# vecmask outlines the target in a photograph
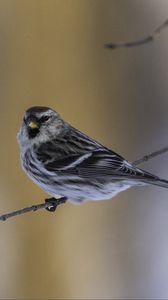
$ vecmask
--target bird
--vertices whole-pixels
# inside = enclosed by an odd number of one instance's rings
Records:
[[[153,185],[168,188],[168,180],[162,179],[157,176],[143,170],[135,166],[118,154],[72,126],[67,122],[54,110],[48,107],[40,106],[34,106],[25,111],[21,127],[18,133],[18,141],[20,148],[20,155],[22,168],[32,180],[54,199],[59,196],[74,203],[81,203],[90,200],[102,200],[111,199],[119,193],[131,187],[138,186]],[[52,204],[54,209],[54,205],[52,200]]]

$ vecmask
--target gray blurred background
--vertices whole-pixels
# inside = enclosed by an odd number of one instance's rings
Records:
[[[110,51],[102,47],[105,42],[140,38],[150,32],[168,17],[168,0],[162,0],[31,0],[0,0],[0,136],[1,140],[0,197],[0,213],[42,202],[47,195],[24,174],[20,166],[19,153],[16,136],[21,123],[24,110],[33,105],[51,106],[73,125],[132,161],[150,152],[168,145],[168,58],[168,31],[164,31],[156,42],[139,48]],[[153,298],[168,299],[168,190],[155,187],[145,187],[132,189],[122,193],[110,201],[90,202],[80,206],[76,206],[70,203],[59,207],[55,214],[51,214],[44,210],[20,216],[0,224],[0,298],[34,299],[45,299],[68,298],[75,299]],[[168,153],[141,166],[145,169],[168,179]]]

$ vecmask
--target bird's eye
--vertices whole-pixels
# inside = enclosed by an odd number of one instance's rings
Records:
[[[45,115],[47,116],[42,116],[40,119],[40,121],[41,123],[45,122],[50,119],[50,116]]]

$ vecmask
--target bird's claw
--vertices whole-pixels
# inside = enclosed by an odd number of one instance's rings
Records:
[[[45,199],[45,202],[50,204],[47,208],[46,206],[46,210],[50,212],[55,212],[56,209],[58,204],[57,203],[57,199],[53,198],[47,198],[49,199]]]
[[[56,199],[53,197],[51,198],[45,199],[45,202],[50,204],[49,205],[49,206],[46,207],[46,210],[50,212],[55,212],[56,209],[58,205],[59,205],[66,202],[67,198],[66,197],[62,197],[58,199]]]

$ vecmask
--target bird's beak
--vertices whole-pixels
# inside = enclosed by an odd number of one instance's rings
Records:
[[[38,129],[39,128],[39,124],[34,120],[32,122],[31,120],[28,124],[28,127],[31,129]]]

